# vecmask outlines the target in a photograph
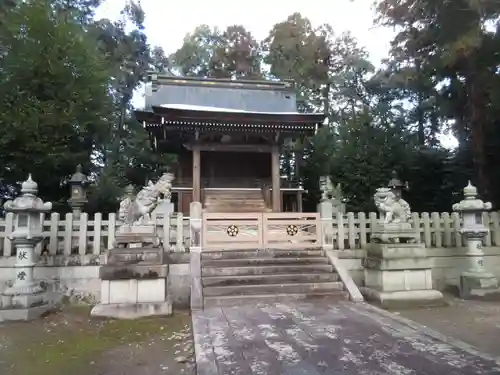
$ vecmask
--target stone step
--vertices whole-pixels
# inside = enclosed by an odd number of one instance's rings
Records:
[[[282,284],[307,282],[309,283],[334,282],[339,280],[338,274],[332,272],[330,273],[322,272],[324,273],[301,273],[279,274],[244,275],[224,276],[204,276],[202,279],[202,283],[204,287],[215,286],[246,285]]]
[[[214,286],[203,287],[203,296],[218,296],[241,295],[270,294],[303,293],[309,293],[317,291],[320,292],[327,292],[333,290],[342,290],[343,286],[341,282],[326,282],[314,283],[305,282],[301,283],[273,284],[247,285]]]
[[[313,293],[289,293],[271,294],[249,295],[225,296],[208,296],[204,298],[204,307],[217,307],[245,305],[254,305],[281,302],[295,301],[300,300],[310,300],[325,299],[329,301],[346,301],[349,299],[347,292],[339,290],[331,290],[333,291],[323,292],[316,291]]]
[[[265,275],[283,273],[281,274],[298,273],[298,274],[305,273],[326,273],[334,271],[334,267],[329,264],[299,265],[291,265],[287,264],[285,265],[269,265],[249,266],[211,267],[203,266],[201,271],[203,276],[233,276],[256,275]]]
[[[233,206],[233,205],[253,207],[258,206],[265,206],[266,204],[262,201],[258,200],[252,201],[242,201],[241,199],[237,199],[233,200],[223,199],[225,200],[215,201],[205,200],[205,206],[209,207],[216,206]]]
[[[244,259],[202,259],[202,267],[227,267],[250,266],[278,265],[308,265],[329,264],[329,259],[325,257],[307,256],[301,257],[293,257],[271,258],[261,258],[263,257]]]
[[[299,249],[295,250],[285,249],[275,249],[271,250],[257,250],[219,251],[208,251],[202,252],[202,260],[221,259],[234,259],[261,258],[274,258],[297,257],[305,257],[309,256],[316,257],[320,257],[324,255],[323,250],[305,250]]]

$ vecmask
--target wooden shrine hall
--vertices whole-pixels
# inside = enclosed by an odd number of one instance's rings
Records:
[[[289,141],[313,135],[325,120],[324,114],[306,114],[297,112],[296,99],[293,83],[289,82],[186,78],[150,74],[146,92],[146,105],[144,110],[135,111],[135,115],[149,133],[152,146],[155,151],[177,155],[177,162],[172,171],[175,176],[172,188],[176,210],[188,214],[191,201],[201,201],[206,212],[302,212],[302,200],[303,188],[299,181],[282,178],[280,171],[280,148]],[[299,168],[300,163],[295,163],[295,169]]]

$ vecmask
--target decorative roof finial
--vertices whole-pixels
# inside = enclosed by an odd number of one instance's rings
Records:
[[[30,173],[27,180],[22,183],[21,188],[21,192],[24,194],[31,194],[36,195],[38,191],[38,185],[32,178],[32,177],[31,173]]]

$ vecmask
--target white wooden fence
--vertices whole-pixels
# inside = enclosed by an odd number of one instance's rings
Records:
[[[412,213],[411,221],[416,232],[420,234],[421,241],[429,248],[456,247],[465,247],[466,243],[465,239],[459,231],[461,227],[461,219],[459,213]],[[378,217],[378,213],[356,213],[350,212],[346,214],[337,214],[334,218],[334,238],[336,238],[334,245],[336,249],[358,249],[366,247],[370,239],[370,234],[372,226],[376,223]],[[483,223],[490,230],[484,239],[483,246],[500,246],[500,216],[498,212],[485,212],[483,215]]]
[[[59,254],[101,254],[106,249],[112,247],[117,220],[115,214],[110,214],[106,220],[99,213],[90,219],[87,214],[83,213],[78,221],[74,220],[72,214],[66,214],[63,220],[58,213],[52,213],[49,218],[44,217],[44,233],[45,239],[38,247],[38,252],[47,252],[54,255]],[[416,231],[420,233],[422,242],[428,247],[465,247],[465,241],[459,231],[461,225],[460,216],[456,213],[412,213],[412,220]],[[350,212],[344,215],[338,214],[333,219],[335,249],[360,249],[365,247],[370,239],[371,228],[377,219],[377,213],[356,213]],[[160,234],[164,239],[164,243],[170,243],[170,251],[185,251],[189,246],[189,217],[183,217],[181,213],[156,221]],[[483,213],[483,222],[491,230],[484,240],[484,246],[500,246],[500,216],[498,212]],[[8,238],[13,228],[13,216],[10,212],[4,219],[0,219],[0,256],[13,256],[13,248]],[[162,230],[169,227],[168,231]]]
[[[90,219],[86,213],[82,213],[79,220],[75,220],[70,212],[62,220],[58,213],[52,213],[49,218],[43,216],[43,234],[45,238],[38,246],[38,253],[47,252],[52,255],[62,254],[66,255],[75,254],[83,255],[88,254],[100,254],[113,246],[115,231],[117,224],[116,214],[110,213],[106,221],[101,213],[97,213]],[[189,242],[186,237],[189,233],[189,217],[185,217],[180,213],[173,215],[156,221],[159,233],[163,238],[164,243],[168,243],[171,251],[185,251]],[[8,213],[4,219],[0,221],[0,256],[13,256],[13,247],[8,237],[13,231],[13,213]],[[166,232],[164,228],[170,228]]]

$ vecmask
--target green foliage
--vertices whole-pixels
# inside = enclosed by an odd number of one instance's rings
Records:
[[[171,62],[180,73],[186,76],[228,78],[245,78],[250,79],[262,77],[261,66],[261,56],[259,43],[253,37],[242,25],[229,26],[223,33],[217,28],[213,29],[206,25],[200,25],[190,34],[186,35],[182,46],[170,58]]]
[[[8,191],[31,172],[39,184],[40,194],[47,199],[58,201],[65,195],[61,189],[61,183],[73,173],[78,163],[89,167],[91,153],[105,142],[110,125],[110,111],[112,104],[108,94],[109,76],[108,67],[96,49],[94,41],[88,37],[76,21],[53,9],[49,0],[38,0],[33,2],[22,2],[3,17],[0,45],[6,50],[1,62],[0,77],[0,148],[2,152],[0,156],[2,187]]]
[[[396,2],[389,0],[378,0],[377,4],[381,23],[398,27],[399,32],[394,40],[391,55],[392,77],[407,77],[402,80],[405,91],[401,91],[401,98],[409,98],[416,103],[415,112],[410,114],[418,124],[420,138],[430,139],[441,127],[448,126],[458,138],[461,148],[468,148],[475,170],[469,177],[476,181],[484,198],[493,200],[496,205],[500,203],[499,187],[500,183],[499,175],[494,172],[498,164],[495,150],[500,143],[497,130],[499,82],[498,67],[500,63],[500,57],[497,52],[500,45],[500,35],[498,25],[500,10],[500,2],[491,0],[485,1],[467,0],[445,1],[425,1],[409,0]],[[425,126],[429,130],[424,134]]]
[[[500,7],[498,1],[456,0],[452,1],[376,0],[380,23],[398,27],[390,55],[381,69],[375,69],[365,51],[350,34],[335,35],[329,25],[315,25],[297,12],[273,26],[265,39],[259,42],[242,25],[232,25],[223,30],[202,24],[186,36],[178,51],[167,57],[161,48],[149,46],[144,28],[144,13],[138,1],[127,1],[120,21],[94,20],[93,15],[101,0],[3,1],[0,7],[0,109],[0,195],[15,195],[15,186],[31,171],[39,183],[41,195],[66,207],[67,192],[65,182],[80,162],[93,180],[87,211],[113,212],[126,184],[142,185],[149,179],[154,179],[175,162],[175,156],[152,153],[146,131],[133,119],[131,100],[136,89],[144,83],[149,70],[190,76],[238,79],[293,79],[296,84],[299,112],[324,112],[330,122],[313,137],[289,142],[282,153],[282,171],[290,178],[301,178],[308,193],[304,207],[314,210],[319,197],[318,181],[321,175],[331,175],[333,182],[342,184],[348,210],[372,210],[372,196],[375,188],[386,184],[393,168],[411,185],[406,197],[416,211],[448,211],[468,179],[478,184],[484,197],[500,205],[499,145],[500,85],[498,70],[500,63],[500,30],[497,26]],[[441,148],[438,136],[446,129],[459,139],[459,150],[452,151]]]

